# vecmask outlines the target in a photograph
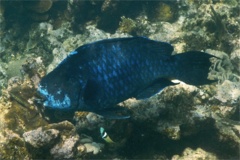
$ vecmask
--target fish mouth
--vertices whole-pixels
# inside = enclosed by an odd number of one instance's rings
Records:
[[[45,95],[41,94],[41,92],[39,90],[40,87],[38,87],[37,91],[35,93],[34,103],[38,104],[39,105],[43,105],[43,104],[47,99]]]
[[[65,110],[66,109],[70,109],[71,105],[71,100],[69,96],[67,95],[69,94],[65,94],[58,91],[55,93],[49,93],[49,91],[45,88],[48,88],[40,85],[38,87],[38,92],[42,98],[43,100],[42,106],[54,109],[61,109]]]
[[[47,100],[47,96],[46,92],[47,94],[46,90],[44,93],[43,91],[43,87],[39,85],[37,91],[37,97],[39,98],[35,99],[39,102],[37,103],[41,103],[43,105]]]

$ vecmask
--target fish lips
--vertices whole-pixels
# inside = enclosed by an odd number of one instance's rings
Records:
[[[71,101],[70,97],[66,94],[62,93],[61,90],[56,91],[51,93],[46,86],[41,86],[43,85],[39,84],[38,89],[38,94],[39,92],[42,98],[43,96],[43,106],[48,108],[57,109],[70,109],[71,105]]]

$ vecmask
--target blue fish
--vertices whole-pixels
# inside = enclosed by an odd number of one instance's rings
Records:
[[[129,118],[129,115],[118,115],[127,108],[117,106],[117,104],[129,98],[134,97],[137,99],[143,99],[148,98],[156,94],[165,87],[176,84],[171,82],[171,79],[178,79],[188,84],[195,85],[203,85],[211,83],[215,81],[207,79],[211,62],[209,58],[216,57],[207,53],[196,51],[191,51],[180,54],[172,55],[173,48],[169,43],[151,40],[144,37],[133,37],[129,38],[120,38],[103,40],[83,45],[73,51],[51,72],[41,79],[38,87],[38,91],[44,99],[43,105],[47,108],[60,111],[86,111],[93,112],[106,117],[118,119],[125,118]]]

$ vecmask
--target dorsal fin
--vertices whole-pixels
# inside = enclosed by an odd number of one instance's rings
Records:
[[[130,47],[134,46],[138,46],[144,49],[150,53],[155,54],[167,55],[171,55],[174,49],[172,45],[166,42],[164,42],[152,40],[146,37],[136,36],[138,37],[116,38],[102,40],[87,44],[81,46],[71,53],[71,55],[82,52],[82,50],[86,49],[87,48],[95,49],[96,51],[100,50],[96,47],[108,46],[109,44],[110,48],[109,46],[110,49],[113,45],[120,46],[118,45],[123,45],[127,48],[126,46],[129,45]]]

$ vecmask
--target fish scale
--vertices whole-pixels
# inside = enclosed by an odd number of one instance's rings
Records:
[[[175,55],[171,55],[173,51],[173,47],[169,43],[151,40],[144,37],[133,37],[129,38],[124,38],[108,39],[95,42],[81,46],[71,53],[51,72],[42,79],[39,84],[38,91],[44,99],[44,104],[46,108],[62,111],[87,111],[94,112],[109,118],[126,118],[130,116],[122,116],[114,112],[124,108],[116,107],[118,103],[132,97],[139,99],[144,99],[150,97],[169,85],[175,85],[169,79],[173,78],[181,80],[189,84],[198,85],[210,84],[214,80],[208,80],[207,77],[211,64],[210,60],[213,56],[203,52],[193,51]]]
[[[109,51],[105,47],[101,48],[102,52],[102,57],[95,63],[91,63],[90,68],[94,68],[98,64],[105,63],[102,59],[106,58],[108,63],[112,61],[114,64],[107,69],[110,70],[116,70],[117,74],[114,78],[110,78],[111,72],[106,72],[98,65],[98,74],[102,75],[102,79],[98,82],[102,87],[101,89],[104,94],[99,95],[97,100],[99,104],[96,106],[99,108],[107,108],[111,105],[115,105],[128,97],[133,97],[135,92],[141,87],[145,87],[146,82],[153,81],[161,70],[156,70],[157,63],[153,61],[152,63],[153,65],[152,70],[146,67],[145,62],[145,58],[139,55],[143,54],[139,50],[135,49],[130,49],[130,50],[131,54],[126,56],[124,52],[125,51],[119,52],[121,47],[123,46],[117,45],[114,47],[109,47],[113,49],[108,57]],[[114,86],[114,91],[108,86]],[[92,98],[92,103],[95,107],[96,102],[94,103]],[[134,72],[138,70],[141,70],[141,72]],[[114,81],[119,81],[119,83],[114,83]],[[94,58],[98,58],[95,55]],[[126,71],[124,74],[123,70]],[[147,54],[151,53],[144,53]]]

